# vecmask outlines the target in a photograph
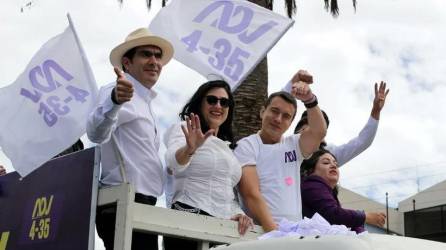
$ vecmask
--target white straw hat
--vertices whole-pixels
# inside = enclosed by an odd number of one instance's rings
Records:
[[[110,61],[112,65],[121,68],[122,64],[121,63],[122,56],[129,50],[135,47],[149,45],[153,45],[159,47],[162,51],[162,57],[160,60],[162,65],[167,64],[173,56],[174,51],[173,47],[170,42],[158,36],[153,35],[147,28],[140,28],[130,33],[126,38],[124,43],[117,46],[111,51],[110,56]]]

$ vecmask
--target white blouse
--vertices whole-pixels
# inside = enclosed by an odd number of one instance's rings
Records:
[[[235,199],[234,188],[240,180],[241,176],[241,165],[235,157],[227,142],[223,141],[217,137],[211,135],[196,151],[187,164],[180,166],[176,159],[175,154],[178,149],[186,145],[186,140],[184,134],[181,129],[180,125],[186,123],[180,123],[174,125],[168,129],[165,135],[165,142],[167,149],[166,156],[166,164],[173,172],[175,178],[174,183],[174,193],[172,203],[178,201],[200,209],[215,217],[227,219],[236,214],[243,213],[238,203]]]

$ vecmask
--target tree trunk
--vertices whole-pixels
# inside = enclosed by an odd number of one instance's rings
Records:
[[[267,57],[265,57],[239,86],[234,93],[235,105],[233,123],[233,129],[235,140],[237,141],[242,138],[255,133],[261,128],[260,110],[267,98],[268,94],[268,74]],[[268,0],[248,0],[263,7],[268,7]]]
[[[264,104],[267,98],[268,92],[268,77],[267,58],[265,57],[239,86],[234,93],[235,105],[233,123],[233,128],[234,136],[236,141],[242,138],[255,133],[261,128],[261,120],[259,115],[261,108]]]

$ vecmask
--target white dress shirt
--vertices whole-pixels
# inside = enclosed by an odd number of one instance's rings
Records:
[[[357,156],[367,149],[372,143],[375,137],[378,127],[379,121],[370,116],[366,124],[357,136],[353,138],[346,143],[341,145],[328,144],[326,148],[328,150],[336,157],[339,167],[343,165]]]
[[[145,87],[130,75],[125,73],[127,79],[132,82],[134,89],[132,100],[121,105],[114,104],[111,99],[111,92],[117,82],[113,82],[101,88],[99,94],[99,102],[88,118],[87,129],[87,134],[90,140],[96,143],[101,143],[101,157],[102,169],[101,182],[106,185],[115,185],[120,184],[122,180],[118,158],[116,157],[113,144],[111,140],[112,133],[116,139],[117,145],[122,156],[128,181],[135,187],[135,192],[157,197],[161,195],[163,191],[163,169],[161,161],[158,154],[160,143],[160,137],[157,131],[154,112],[152,111],[151,102],[156,96],[156,92]]]
[[[243,214],[239,204],[235,201],[234,188],[240,180],[241,176],[241,166],[233,154],[228,142],[223,141],[217,137],[211,136],[199,147],[186,165],[179,165],[176,159],[175,154],[178,149],[186,145],[186,140],[180,126],[182,124],[176,124],[169,128],[165,135],[165,143],[167,148],[166,155],[166,165],[173,170],[173,174],[175,178],[174,193],[172,203],[178,201],[200,209],[215,217],[227,219],[236,214]]]

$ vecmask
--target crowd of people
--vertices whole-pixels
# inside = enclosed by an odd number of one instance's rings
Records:
[[[171,193],[167,195],[170,209],[237,221],[239,233],[243,235],[255,224],[260,224],[265,231],[276,230],[282,217],[295,222],[318,213],[332,224],[343,224],[357,232],[364,232],[364,223],[383,226],[385,221],[385,214],[343,209],[337,197],[340,167],[367,149],[372,143],[376,134],[381,111],[388,93],[385,83],[375,84],[375,96],[369,120],[358,136],[341,145],[336,145],[325,142],[329,120],[327,114],[320,109],[317,98],[310,87],[313,80],[312,74],[304,70],[299,70],[284,89],[269,96],[260,113],[261,129],[256,133],[235,142],[232,123],[235,104],[229,85],[220,79],[202,84],[184,106],[179,115],[181,121],[168,129],[164,137],[166,147],[165,160],[168,174],[172,181],[168,183]],[[152,104],[157,95],[154,89],[164,66],[173,58],[174,48],[168,40],[152,34],[147,28],[140,28],[129,34],[124,42],[115,47],[110,54],[110,61],[114,68],[116,80],[100,89],[97,104],[87,120],[87,134],[90,140],[101,145],[102,163],[101,184],[106,186],[119,184],[126,181],[132,184],[135,190],[134,202],[153,206],[162,194],[165,186],[165,172],[159,153],[161,138]],[[99,206],[96,215],[97,231],[107,249],[113,249],[116,214],[116,205]],[[158,236],[134,231],[132,237],[132,249],[158,249]],[[188,240],[164,237],[165,249],[196,249],[198,243]],[[302,102],[305,110],[292,135],[284,136],[296,116],[298,101]],[[0,165],[0,175],[5,174],[4,168]]]

